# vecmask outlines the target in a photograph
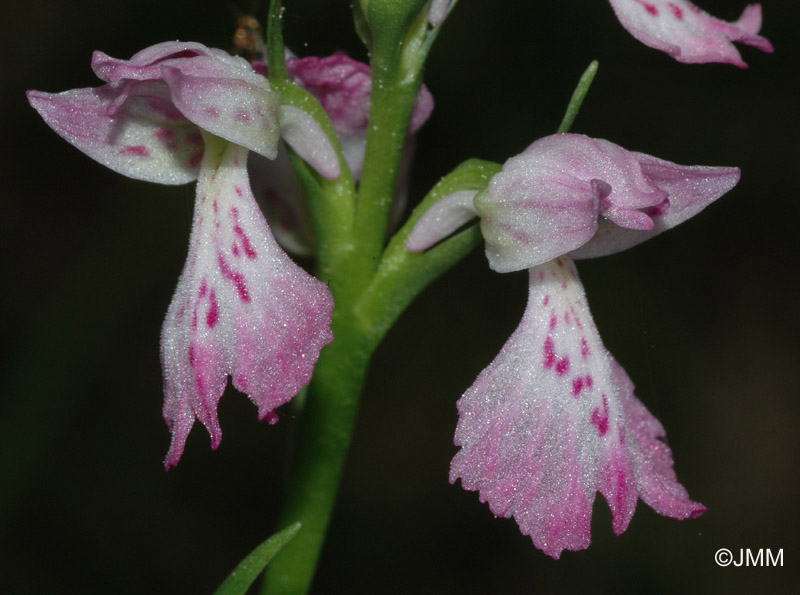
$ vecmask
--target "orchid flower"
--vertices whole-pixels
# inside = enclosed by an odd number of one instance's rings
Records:
[[[292,55],[287,56],[286,65],[293,82],[305,89],[315,97],[326,111],[334,127],[345,159],[355,182],[359,182],[364,163],[372,81],[369,66],[342,53],[337,53],[330,56],[298,58]],[[305,192],[288,160],[288,156],[279,145],[278,157],[273,160],[266,160],[256,155],[252,156],[249,170],[255,195],[262,200],[265,214],[280,244],[294,254],[309,255],[313,253],[313,235]],[[398,223],[406,204],[407,184],[414,146],[414,136],[431,115],[434,103],[431,93],[422,85],[409,125],[409,135],[393,200],[389,223],[390,229]],[[266,62],[257,61],[252,64],[258,72],[267,75],[268,69]]]
[[[212,448],[218,447],[222,435],[216,411],[230,375],[236,388],[248,394],[258,408],[259,419],[276,422],[275,408],[289,401],[309,381],[321,348],[333,339],[330,328],[333,303],[328,287],[294,264],[277,245],[250,189],[246,166],[249,150],[269,159],[275,158],[280,136],[327,178],[336,178],[341,173],[336,153],[320,126],[304,111],[282,104],[282,97],[243,59],[194,43],[168,42],[146,48],[125,61],[95,51],[91,67],[107,85],[52,94],[29,90],[29,102],[56,132],[87,155],[125,176],[169,185],[198,181],[188,257],[162,329],[161,350],[165,390],[164,417],[173,436],[164,465],[177,465],[193,422],[198,418],[211,435]]]
[[[598,256],[624,250],[691,217],[734,186],[740,177],[737,168],[682,166],[639,153],[630,152],[610,142],[572,134],[559,134],[538,140],[519,155],[508,160],[482,193],[458,192],[439,201],[423,215],[408,238],[407,247],[414,252],[431,246],[478,214],[491,268],[500,272],[530,269],[529,299],[522,322],[500,352],[458,402],[459,419],[454,442],[461,448],[451,463],[450,480],[478,493],[496,515],[515,518],[520,528],[545,553],[557,559],[563,551],[589,547],[592,504],[598,490],[611,507],[614,532],[619,535],[627,528],[639,497],[662,515],[681,519],[701,515],[706,509],[691,499],[674,474],[671,452],[662,441],[664,429],[633,394],[633,384],[603,345],[590,314],[583,289],[571,258]]]
[[[742,68],[748,67],[732,42],[738,42],[755,47],[769,54],[775,50],[767,39],[758,35],[762,20],[760,3],[748,5],[736,22],[730,23],[717,19],[686,0],[610,0],[611,5],[622,25],[638,40],[648,46],[665,52],[681,63],[702,63],[715,62],[730,63]]]

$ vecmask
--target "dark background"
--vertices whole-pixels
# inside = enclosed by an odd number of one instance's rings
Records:
[[[604,1],[519,2],[462,0],[433,50],[425,78],[438,105],[420,136],[411,200],[418,200],[438,178],[468,156],[502,161],[556,128],[577,78],[591,59],[598,58],[601,69],[574,130],[679,163],[740,166],[744,175],[736,189],[687,224],[630,251],[578,265],[605,343],[637,383],[637,394],[666,427],[680,480],[710,511],[699,520],[676,522],[640,505],[626,534],[614,538],[607,505],[597,498],[591,548],[553,561],[536,550],[510,520],[495,519],[475,495],[447,482],[458,397],[496,353],[520,319],[526,296],[526,274],[493,274],[477,251],[422,295],[406,312],[375,355],[341,495],[316,583],[317,593],[629,593],[792,592],[798,583],[798,384],[798,91],[797,2],[766,0],[764,33],[777,47],[773,56],[743,47],[749,71],[726,65],[682,65],[630,38]],[[160,186],[126,179],[94,162],[54,135],[25,102],[24,89],[56,91],[99,84],[88,67],[92,49],[123,58],[152,43],[179,38],[229,48],[237,14],[266,10],[266,3],[141,0],[134,2],[34,0],[2,4],[2,105],[3,256],[0,435],[0,591],[10,593],[210,593],[244,555],[273,531],[294,421],[288,412],[276,427],[258,423],[252,403],[231,389],[220,405],[223,445],[213,454],[203,427],[195,426],[180,466],[166,474],[161,466],[170,439],[161,418],[160,325],[186,254],[194,188]],[[286,40],[300,56],[343,50],[364,59],[345,2],[286,1]],[[721,547],[784,550],[784,568],[717,568],[712,555]],[[723,19],[735,20],[745,1],[703,0],[702,6]]]

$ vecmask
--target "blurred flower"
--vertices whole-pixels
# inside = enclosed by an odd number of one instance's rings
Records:
[[[747,68],[733,42],[737,42],[752,46],[766,52],[774,52],[773,46],[767,39],[758,35],[762,20],[760,3],[747,6],[739,19],[734,24],[717,19],[686,0],[610,0],[611,5],[622,25],[638,40],[648,46],[665,52],[680,62],[693,63],[724,62]]]
[[[52,94],[28,91],[29,102],[58,134],[91,157],[126,176],[165,184],[180,184],[198,180],[189,255],[162,329],[162,359],[165,389],[164,416],[173,436],[165,464],[167,468],[178,463],[189,431],[197,418],[208,428],[215,449],[222,438],[216,407],[231,374],[234,386],[249,395],[259,409],[259,418],[275,421],[274,409],[292,398],[309,381],[321,348],[333,339],[330,329],[333,301],[327,287],[294,264],[276,244],[250,190],[246,167],[248,151],[275,158],[280,135],[327,178],[339,176],[338,158],[320,126],[302,110],[281,104],[283,99],[245,60],[196,43],[168,42],[146,48],[128,60],[117,60],[97,51],[91,60],[94,71],[107,85]]]
[[[325,109],[335,129],[345,158],[355,181],[359,182],[364,162],[372,81],[369,66],[340,53],[329,56],[299,58],[289,55],[286,62],[292,80],[313,95]],[[314,238],[305,193],[290,164],[287,156],[281,148],[275,160],[269,161],[255,155],[251,156],[250,171],[254,193],[262,202],[265,213],[277,239],[285,249],[299,255],[313,255]],[[412,114],[406,147],[393,200],[389,224],[390,229],[396,224],[405,208],[408,178],[414,146],[414,136],[431,115],[433,108],[433,97],[423,84]],[[264,75],[268,72],[266,63],[257,61],[253,67]]]

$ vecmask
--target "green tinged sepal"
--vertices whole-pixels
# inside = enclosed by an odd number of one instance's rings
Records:
[[[255,580],[265,569],[277,553],[294,538],[301,528],[301,522],[296,522],[272,536],[255,549],[241,561],[215,592],[215,595],[244,595]]]

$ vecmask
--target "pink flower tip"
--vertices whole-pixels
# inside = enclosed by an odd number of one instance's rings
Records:
[[[610,0],[611,5],[622,25],[638,40],[648,46],[663,51],[682,63],[705,63],[714,62],[729,63],[742,68],[748,67],[732,42],[739,42],[769,53],[774,51],[772,44],[758,33],[761,27],[761,4],[747,5],[738,21],[731,23],[723,21],[708,14],[687,0]]]

